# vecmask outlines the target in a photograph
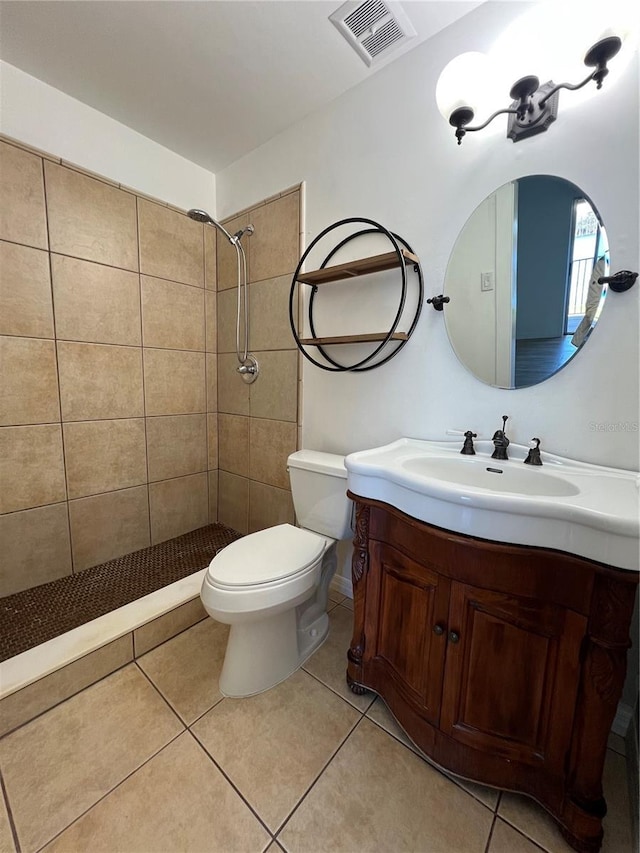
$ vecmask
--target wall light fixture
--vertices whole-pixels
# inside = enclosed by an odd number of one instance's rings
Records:
[[[599,90],[609,71],[607,64],[620,50],[622,43],[621,37],[610,35],[594,43],[584,55],[584,64],[593,70],[581,81],[574,84],[565,82],[557,84],[549,81],[541,85],[538,77],[533,75],[523,76],[514,83],[510,90],[511,104],[506,108],[495,111],[482,124],[471,126],[475,113],[472,94],[467,101],[460,93],[465,87],[482,88],[481,80],[486,77],[487,69],[481,67],[483,54],[468,53],[457,57],[447,65],[440,76],[436,91],[436,98],[440,112],[455,129],[455,135],[460,145],[466,133],[485,129],[498,115],[509,114],[507,136],[515,142],[545,131],[557,119],[559,94],[560,89],[579,90],[593,80]],[[482,100],[482,92],[477,90],[478,100]]]

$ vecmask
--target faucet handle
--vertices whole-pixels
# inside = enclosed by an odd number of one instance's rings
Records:
[[[524,461],[524,464],[528,464],[536,466],[540,466],[543,464],[541,458],[541,453],[539,448],[540,444],[540,438],[533,437],[531,441],[536,443],[535,447],[530,448],[527,456]]]
[[[473,444],[473,438],[477,438],[477,434],[469,430],[464,433],[465,440],[462,448],[460,453],[464,455],[475,455],[475,450]]]
[[[509,418],[509,416],[508,415],[503,415],[502,417],[503,425],[502,430],[504,434],[506,426],[506,422]]]

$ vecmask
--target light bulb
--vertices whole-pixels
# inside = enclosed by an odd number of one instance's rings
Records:
[[[481,120],[487,112],[495,110],[495,77],[490,60],[485,54],[478,52],[468,52],[459,55],[449,62],[440,75],[436,88],[436,101],[440,112],[447,121],[454,110],[460,107],[470,107],[475,113],[475,120]],[[489,111],[488,103],[492,104]]]
[[[607,36],[616,35],[623,40],[622,51],[612,59],[609,67],[610,73],[604,85],[609,87],[622,72],[633,55],[633,44],[637,37],[637,19],[626,0],[564,0],[561,4],[551,0],[547,0],[533,7],[510,24],[492,46],[489,54],[502,76],[512,83],[526,75],[535,74],[542,84],[552,80],[555,84],[566,82],[574,84],[585,78],[592,71],[584,63],[585,53],[597,42]],[[597,90],[594,83],[568,95],[561,93],[562,110],[576,105],[593,96]]]

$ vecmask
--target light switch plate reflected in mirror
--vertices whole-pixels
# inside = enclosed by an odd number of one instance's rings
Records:
[[[485,292],[494,290],[494,282],[495,278],[493,272],[482,272],[481,275],[481,291]]]

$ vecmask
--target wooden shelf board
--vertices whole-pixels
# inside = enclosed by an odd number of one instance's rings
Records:
[[[387,337],[387,333],[373,333],[369,334],[308,338],[300,338],[300,343],[307,346],[319,346],[335,344],[373,343],[383,341]],[[404,332],[396,332],[391,336],[390,340],[397,341],[403,341],[408,340],[408,334]]]
[[[300,274],[297,279],[301,283],[316,285],[338,281],[400,267],[396,251],[388,253],[361,259],[305,273]],[[417,256],[406,250],[401,250],[405,264],[419,264]]]

